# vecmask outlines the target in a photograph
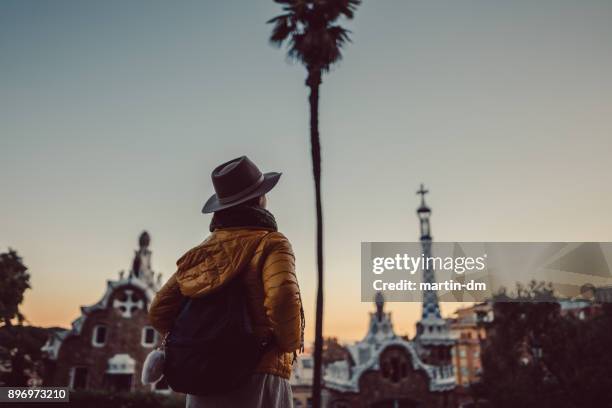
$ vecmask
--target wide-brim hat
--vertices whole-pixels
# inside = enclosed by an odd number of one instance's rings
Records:
[[[277,183],[282,173],[274,172],[262,173],[256,165],[246,156],[242,156],[217,166],[212,172],[211,177],[215,193],[207,201],[202,210],[203,213],[209,213],[229,208],[245,202],[256,197],[262,196],[271,190]]]

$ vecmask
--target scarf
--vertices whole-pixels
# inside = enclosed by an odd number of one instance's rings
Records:
[[[274,216],[267,210],[258,206],[243,205],[239,205],[227,209],[215,212],[211,221],[209,229],[211,233],[217,228],[240,227],[260,227],[274,231],[278,231],[277,226]]]

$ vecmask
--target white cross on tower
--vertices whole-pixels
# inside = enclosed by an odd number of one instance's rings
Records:
[[[144,305],[142,299],[135,302],[133,299],[133,290],[125,290],[126,297],[126,301],[122,301],[115,299],[113,303],[113,307],[119,309],[121,312],[122,317],[127,318],[131,318],[133,311],[137,309],[143,309]]]

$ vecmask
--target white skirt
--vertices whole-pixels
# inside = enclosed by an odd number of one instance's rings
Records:
[[[205,396],[187,395],[186,404],[187,408],[293,408],[292,393],[289,381],[281,377],[270,374],[255,373],[244,386],[226,395]]]

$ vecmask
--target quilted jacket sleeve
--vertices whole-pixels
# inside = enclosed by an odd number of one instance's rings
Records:
[[[271,233],[267,239],[267,255],[264,261],[262,272],[264,291],[264,305],[267,316],[272,324],[273,332],[276,344],[283,352],[292,352],[300,348],[301,342],[301,303],[298,283],[295,272],[295,261],[292,248],[286,237],[279,233]]]
[[[149,319],[152,326],[162,335],[167,333],[172,327],[175,318],[178,314],[183,297],[179,289],[179,285],[176,278],[176,274],[174,274],[157,293],[149,309]]]

